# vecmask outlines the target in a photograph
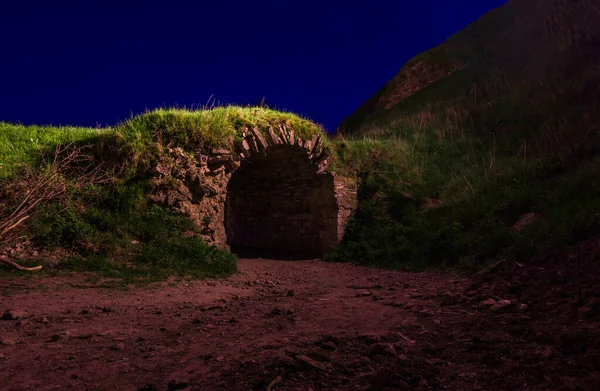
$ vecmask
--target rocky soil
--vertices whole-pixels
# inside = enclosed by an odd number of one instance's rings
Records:
[[[594,253],[600,242],[596,237],[578,246],[522,264],[498,264],[496,269],[468,279],[443,274],[388,271],[314,261],[282,261],[258,259],[241,259],[239,274],[225,281],[170,281],[148,287],[117,290],[105,281],[89,284],[81,283],[81,276],[61,277],[33,277],[0,281],[0,390],[447,390],[600,390],[600,303],[599,266]]]

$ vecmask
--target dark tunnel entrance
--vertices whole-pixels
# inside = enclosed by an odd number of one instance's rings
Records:
[[[250,160],[243,161],[241,165],[232,175],[228,185],[225,209],[225,227],[228,244],[233,251],[243,256],[271,256],[297,258],[318,256],[331,250],[339,242],[339,213],[334,176],[329,173],[317,173],[318,167],[311,162],[305,150],[297,145],[278,145],[269,148],[267,153],[253,156]]]

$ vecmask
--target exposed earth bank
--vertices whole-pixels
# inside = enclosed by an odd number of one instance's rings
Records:
[[[598,238],[583,243],[578,250],[571,248],[524,265],[501,265],[494,271],[468,279],[442,274],[389,271],[316,261],[240,260],[240,273],[224,281],[170,281],[143,288],[116,290],[103,283],[81,284],[81,276],[61,277],[33,277],[0,282],[0,313],[5,311],[0,322],[0,390],[15,390],[423,390],[600,390],[600,356],[598,264],[595,259]],[[580,281],[577,285],[574,253],[580,258]],[[581,305],[577,305],[579,286],[582,290]]]

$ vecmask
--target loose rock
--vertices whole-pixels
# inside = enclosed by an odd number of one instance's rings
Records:
[[[480,303],[482,307],[492,307],[496,305],[497,303],[497,301],[492,298],[488,298],[490,299],[485,300]]]
[[[27,315],[27,312],[23,310],[7,310],[0,318],[0,320],[19,320],[23,318]]]
[[[6,338],[0,337],[0,345],[11,346],[16,344],[16,340],[11,338]]]
[[[117,351],[123,351],[125,348],[125,344],[121,342],[115,344],[110,347],[110,350]]]

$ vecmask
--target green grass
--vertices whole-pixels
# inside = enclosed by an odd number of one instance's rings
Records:
[[[294,114],[260,107],[225,106],[208,109],[192,110],[173,108],[160,108],[131,118],[111,128],[99,129],[80,127],[26,126],[0,122],[0,179],[10,177],[19,167],[39,165],[42,161],[41,154],[50,155],[56,146],[71,143],[96,145],[107,139],[116,144],[122,155],[134,161],[147,164],[159,154],[162,147],[169,145],[193,152],[199,148],[232,148],[229,140],[240,142],[244,128],[256,128],[266,135],[270,126],[276,129],[280,124],[294,129],[296,135],[308,140],[323,129],[309,120]]]
[[[578,241],[600,231],[600,155],[576,160],[553,157],[546,158],[515,156],[508,140],[496,140],[495,144],[468,138],[451,140],[428,137],[422,132],[400,137],[338,140],[336,147],[338,171],[358,171],[360,181],[358,209],[349,225],[342,245],[328,256],[328,260],[347,261],[381,267],[418,269],[456,267],[475,270],[495,259],[504,258],[522,261],[535,254]],[[532,212],[543,217],[519,234],[510,229],[521,215]]]
[[[199,148],[220,148],[231,149],[233,143],[242,141],[242,130],[256,128],[266,136],[270,127],[276,129],[280,124],[294,129],[296,135],[304,140],[312,138],[316,134],[322,132],[322,128],[310,121],[291,113],[282,112],[266,108],[250,107],[227,106],[204,110],[191,111],[184,109],[158,109],[133,118],[126,121],[117,127],[117,134],[125,151],[136,161],[146,163],[154,158],[160,152],[151,146],[170,145],[174,147],[181,147],[185,150],[194,151]]]
[[[171,212],[167,208],[147,202],[144,181],[113,187],[91,187],[75,192],[70,192],[59,202],[50,204],[40,210],[29,227],[28,233],[36,243],[48,249],[61,248],[70,250],[77,255],[45,268],[45,272],[53,275],[68,272],[93,272],[105,277],[121,279],[125,282],[154,281],[174,276],[198,278],[227,276],[237,271],[237,258],[228,251],[211,246],[196,236],[187,235],[195,232],[196,228],[187,216]],[[23,263],[28,265],[33,261]]]
[[[109,134],[113,131],[110,129],[97,130],[93,128],[75,127],[29,126],[0,122],[0,178],[5,178],[11,176],[18,167],[38,165],[42,160],[42,154],[51,155],[54,149],[57,145],[63,145],[71,143],[96,143],[99,134]]]

